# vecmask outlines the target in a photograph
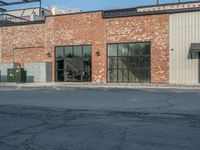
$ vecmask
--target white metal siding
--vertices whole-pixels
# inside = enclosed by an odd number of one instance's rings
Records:
[[[170,83],[181,84],[198,84],[199,80],[199,72],[198,57],[198,53],[194,53],[192,58],[187,58],[191,56],[189,52],[190,44],[193,43],[200,43],[200,12],[191,12],[189,13],[185,13],[171,14],[169,24],[170,22],[170,65],[169,63],[170,69]]]

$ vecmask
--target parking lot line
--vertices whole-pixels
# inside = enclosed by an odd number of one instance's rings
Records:
[[[54,86],[52,87],[54,88],[59,91],[61,90],[57,87],[55,86]]]
[[[23,86],[19,86],[18,85],[17,90],[21,90],[19,89]]]

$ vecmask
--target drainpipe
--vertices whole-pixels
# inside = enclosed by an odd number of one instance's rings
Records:
[[[40,0],[40,4],[39,13],[40,18],[42,15],[41,10],[42,4],[42,0]]]

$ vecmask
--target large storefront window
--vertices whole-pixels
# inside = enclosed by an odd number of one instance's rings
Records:
[[[56,71],[56,81],[61,82],[63,81],[68,82],[90,82],[91,80],[91,70],[92,66],[91,62],[92,54],[91,46],[64,46],[60,47],[56,47]]]
[[[150,82],[151,78],[151,73],[150,47],[150,43],[130,43],[126,44],[108,44],[107,73],[107,78],[108,82]]]

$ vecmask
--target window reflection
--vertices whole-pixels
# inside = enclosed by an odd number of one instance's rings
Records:
[[[64,54],[63,47],[57,47],[56,50],[56,58],[63,58],[64,56]]]
[[[127,56],[128,54],[128,44],[118,44],[118,56]]]
[[[70,47],[65,47],[65,57],[72,57],[73,55],[73,49],[70,45]]]
[[[111,44],[109,45],[108,46],[108,56],[117,56],[117,44]]]
[[[83,46],[83,57],[91,57],[92,53],[91,54],[92,50],[91,52],[91,46]]]
[[[108,71],[108,82],[150,82],[151,78],[150,69],[151,71],[150,48],[151,47],[150,43],[129,43],[127,44],[108,44],[108,65],[107,63]]]
[[[70,46],[56,47],[56,81],[77,82],[90,82],[91,80],[92,58],[91,60],[92,55],[92,51],[91,46],[87,45],[88,46]]]

